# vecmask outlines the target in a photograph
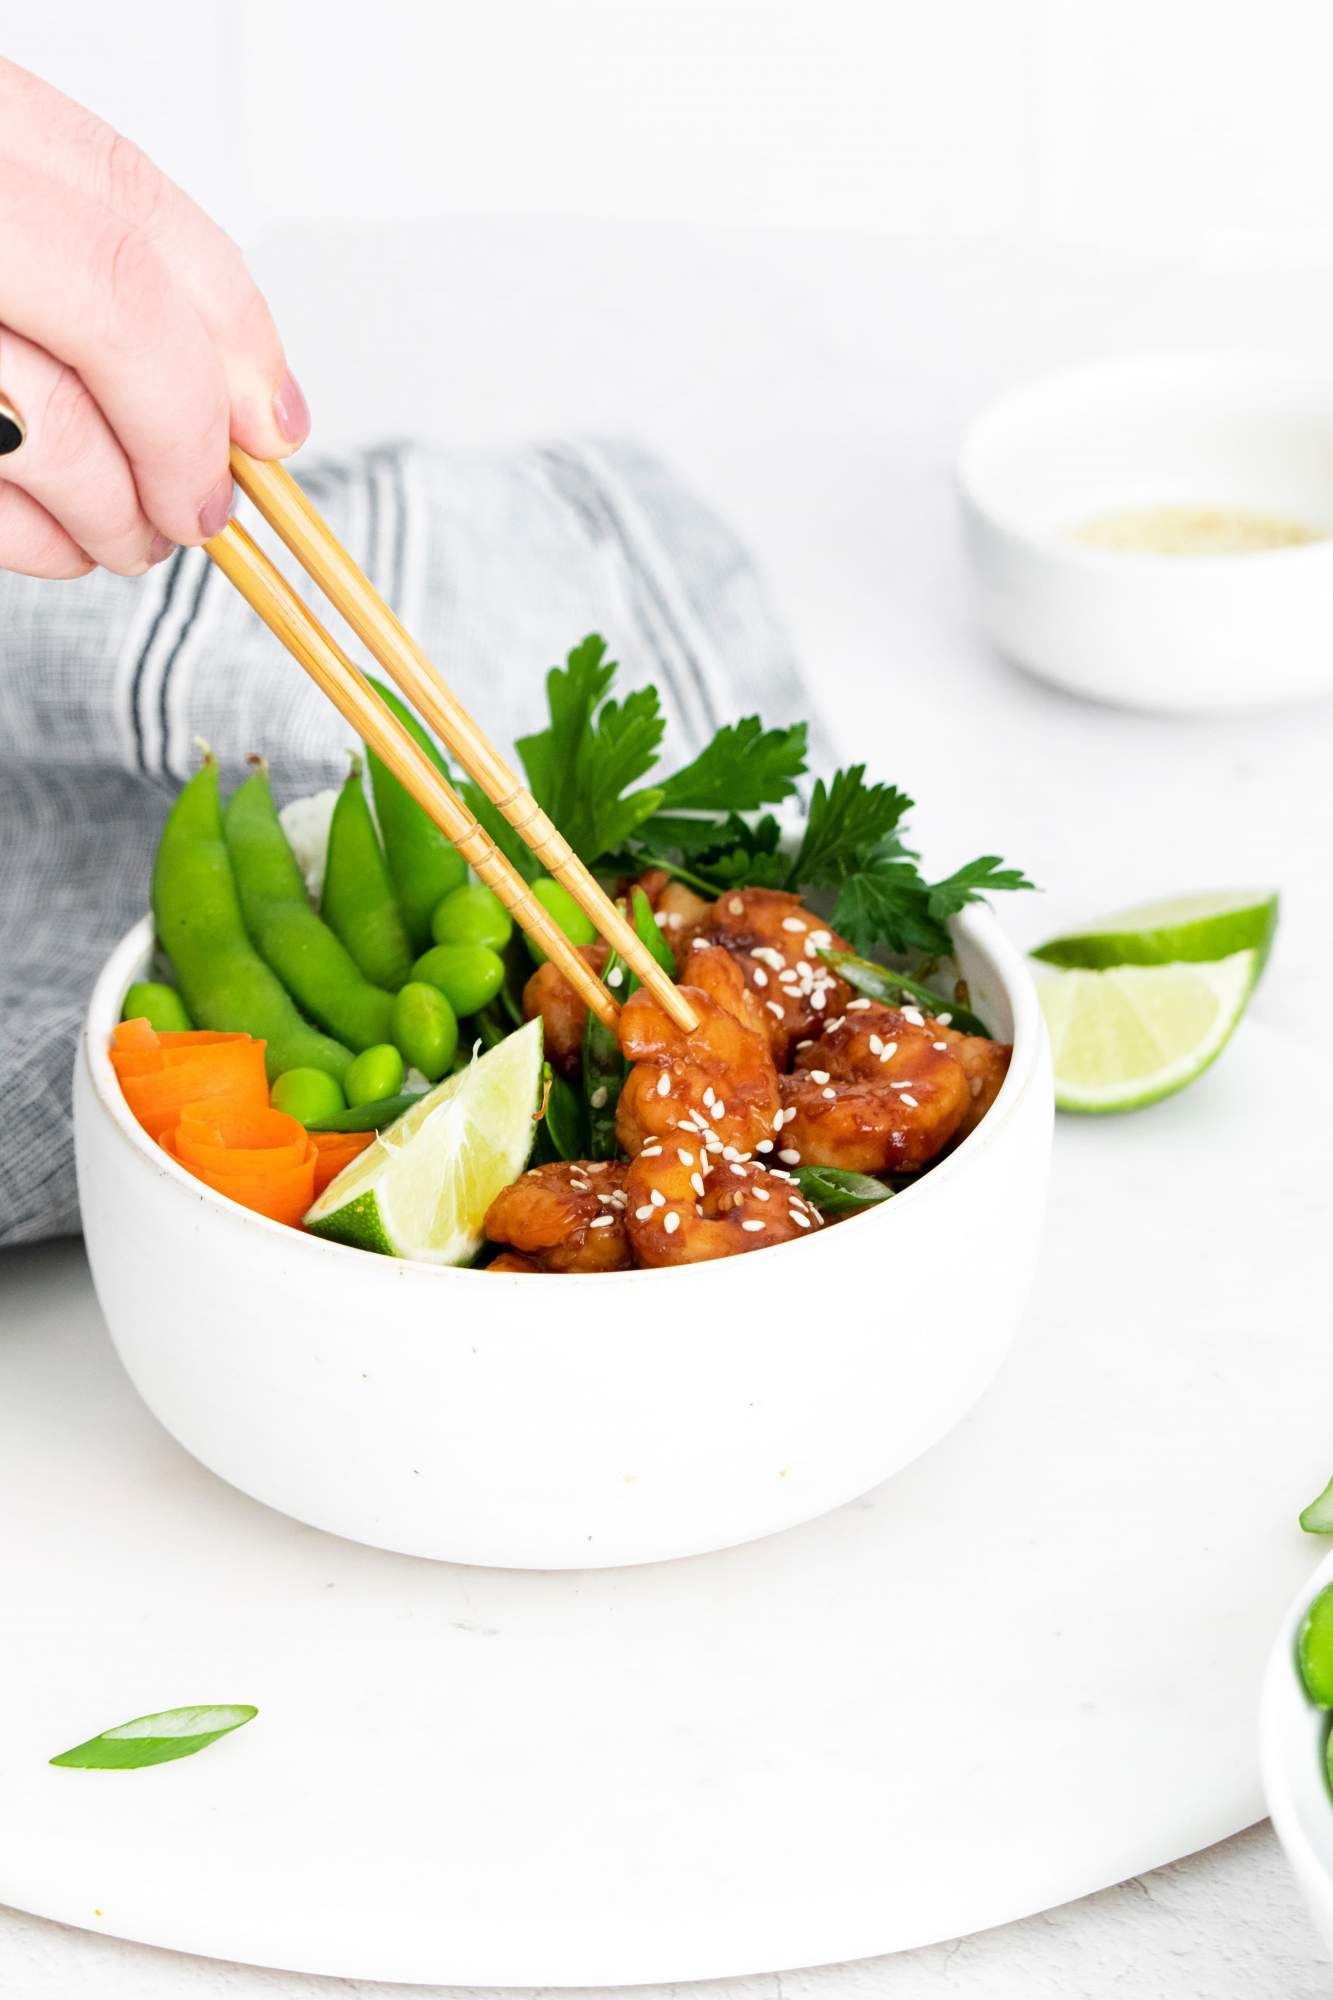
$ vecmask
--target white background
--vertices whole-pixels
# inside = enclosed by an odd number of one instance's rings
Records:
[[[445,436],[588,422],[638,429],[725,506],[760,551],[809,657],[835,660],[856,685],[866,730],[911,744],[911,778],[963,850],[994,841],[1067,899],[1012,919],[1023,936],[1084,906],[1157,890],[1167,827],[1184,884],[1229,871],[1285,878],[1292,890],[1277,1002],[1297,1015],[1315,963],[1303,917],[1327,910],[1316,801],[1329,709],[1237,725],[1168,726],[1104,715],[1044,694],[988,660],[967,630],[946,477],[956,428],[1004,379],[1098,347],[1294,342],[1326,346],[1333,335],[1333,12],[1318,1],[960,0],[932,7],[892,0],[487,0],[474,4],[147,4],[128,10],[68,0],[6,21],[4,48],[133,135],[253,252],[328,445],[411,428]],[[1273,1849],[1254,1838],[1220,1856],[1056,1917],[914,1960],[787,1981],[787,1993],[1177,1993],[1314,1995],[1328,1977]],[[0,1988],[18,1994],[315,1993],[319,1983],[192,1967],[18,1918],[0,1921]],[[1043,745],[1045,786],[950,796],[951,747],[929,724],[946,707],[965,763],[984,736]],[[1086,786],[1126,810],[1123,837],[1080,825],[1077,876],[1067,864],[1091,735],[1102,755]],[[1195,810],[1172,814],[1167,795],[1188,769]]]

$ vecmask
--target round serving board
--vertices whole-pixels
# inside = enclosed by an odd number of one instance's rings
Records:
[[[1060,1124],[1048,1242],[1025,1337],[993,1391],[952,1437],[891,1483],[821,1522],[727,1554],[633,1571],[550,1575],[472,1570],[389,1556],[296,1525],[243,1498],[194,1464],[147,1416],[115,1360],[75,1245],[14,1254],[0,1268],[0,1542],[5,1627],[0,1653],[0,1902],[161,1946],[342,1976],[461,1984],[587,1985],[684,1980],[885,1952],[981,1928],[1062,1901],[1222,1837],[1260,1815],[1253,1708],[1262,1660],[1280,1609],[1317,1554],[1293,1519],[1333,1464],[1322,1138],[1330,1111],[1293,1040],[1250,1022],[1223,1063],[1187,1095],[1138,1118]],[[131,1714],[209,1700],[258,1703],[259,1720],[196,1759],[128,1775],[49,1768],[48,1756]],[[190,1298],[180,1299],[180,1339],[191,1338]]]

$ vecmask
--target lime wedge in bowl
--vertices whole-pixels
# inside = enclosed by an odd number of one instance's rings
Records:
[[[469,1264],[481,1248],[483,1218],[494,1197],[523,1171],[533,1146],[542,1076],[542,1023],[538,1017],[439,1085],[390,1126],[327,1187],[304,1217],[305,1228],[331,1240],[388,1255],[448,1265]]]
[[[1041,979],[1038,991],[1051,1040],[1058,1108],[1074,1113],[1110,1113],[1142,1108],[1175,1093],[1194,1080],[1222,1051],[1241,1017],[1258,973],[1258,951],[1237,952],[1214,963],[1131,964],[1100,971],[1071,970]]]
[[[1280,899],[1274,891],[1213,891],[1146,903],[1100,919],[1080,931],[1049,940],[1032,954],[1039,960],[1064,967],[1102,969],[1115,966],[1215,962],[1248,950],[1257,954],[1257,970],[1262,970],[1277,926]]]

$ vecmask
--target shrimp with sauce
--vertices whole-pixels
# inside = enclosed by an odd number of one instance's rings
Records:
[[[819,957],[820,950],[847,950],[851,947],[790,893],[767,889],[739,889],[723,894],[677,933],[668,928],[682,979],[693,979],[692,954],[708,945],[721,946],[734,957],[766,1017],[765,1025],[775,1062],[785,1069],[795,1042],[818,1032],[825,1021],[839,1015],[852,991]]]
[[[783,1138],[794,1162],[877,1174],[916,1171],[939,1153],[960,1128],[973,1101],[967,1070],[939,1030],[916,1009],[901,1010],[856,997],[822,1035],[797,1049],[794,1071],[780,1080],[786,1114]]]
[[[626,1231],[637,1264],[652,1267],[713,1260],[797,1238],[821,1221],[786,1172],[769,1164],[783,1123],[778,1078],[765,1035],[745,1019],[750,1007],[743,971],[726,952],[704,946],[691,957],[701,983],[683,987],[700,1018],[694,1034],[684,1034],[645,988],[628,999],[621,1015],[621,1045],[632,1064],[617,1110],[617,1138],[631,1158],[625,1177]]]
[[[625,1166],[615,1161],[552,1162],[527,1171],[495,1198],[486,1214],[483,1228],[488,1239],[509,1247],[490,1268],[505,1270],[536,1270],[559,1273],[612,1271],[630,1268],[632,1263],[625,1223]]]

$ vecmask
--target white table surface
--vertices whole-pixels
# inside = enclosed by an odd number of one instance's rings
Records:
[[[1288,914],[1265,1005],[1270,1020],[1296,1025],[1327,966],[1324,875],[1331,820],[1326,773],[1333,709],[1326,705],[1245,722],[1167,723],[1083,707],[1034,686],[989,657],[973,636],[953,518],[948,469],[959,425],[999,385],[1059,360],[1108,349],[1326,342],[1333,311],[1333,269],[1060,269],[987,252],[913,254],[868,241],[597,225],[443,224],[424,240],[389,231],[270,245],[256,256],[329,447],[403,431],[446,436],[586,427],[635,431],[665,452],[740,525],[765,563],[844,745],[883,744],[889,774],[922,796],[915,830],[943,865],[984,843],[1022,860],[1052,893],[1010,913],[1013,930],[1028,939],[1071,914],[1168,888],[1247,878],[1282,882]],[[1253,1835],[1132,1885],[966,1943],[871,1964],[734,1984],[734,1990],[1081,1994],[1135,1992],[1296,1995],[1325,1990],[1324,1964],[1268,1835]],[[316,1994],[327,1982],[172,1958],[13,1915],[0,1922],[0,1988],[36,2000],[46,1993]]]

